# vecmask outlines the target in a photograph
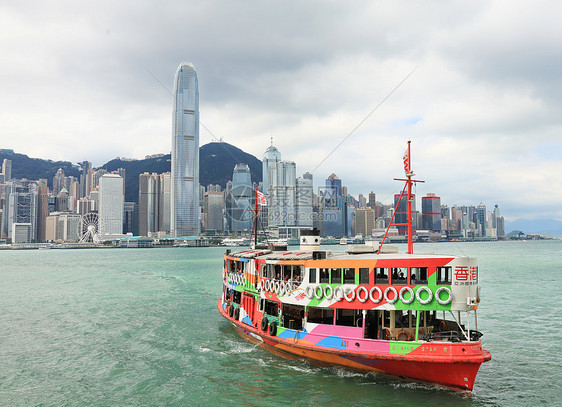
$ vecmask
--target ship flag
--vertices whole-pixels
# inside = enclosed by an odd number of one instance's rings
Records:
[[[410,172],[410,161],[409,148],[407,148],[404,154],[403,158],[405,174],[408,175]]]
[[[257,192],[258,203],[263,206],[266,206],[267,204],[266,198],[264,194],[262,192],[258,191]]]

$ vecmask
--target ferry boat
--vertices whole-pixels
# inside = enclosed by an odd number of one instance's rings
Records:
[[[224,259],[222,295],[218,302],[218,310],[242,336],[277,354],[308,359],[317,364],[332,366],[336,365],[363,371],[372,371],[417,381],[432,383],[458,390],[472,391],[480,365],[491,359],[491,354],[482,348],[481,333],[477,329],[477,309],[480,302],[477,260],[473,258],[448,255],[414,254],[411,221],[403,225],[408,227],[408,252],[400,255],[396,247],[384,245],[385,235],[380,245],[348,246],[346,252],[331,252],[320,248],[320,236],[317,230],[301,231],[300,249],[288,251],[286,246],[260,247],[255,239],[252,248],[235,251],[227,250]],[[416,182],[410,169],[408,151],[405,183],[400,199],[407,198],[408,220],[411,220],[412,185]]]

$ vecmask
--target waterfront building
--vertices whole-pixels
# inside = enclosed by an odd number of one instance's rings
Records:
[[[25,180],[8,182],[8,198],[6,204],[8,208],[8,215],[6,218],[6,229],[8,233],[8,238],[12,239],[17,238],[17,242],[30,242],[37,239],[37,224],[38,202],[38,186],[36,182]],[[27,240],[23,241],[24,236]]]
[[[372,232],[375,227],[375,214],[373,208],[360,208],[356,210],[355,217],[355,223],[356,225],[355,230],[356,234],[360,234],[363,236],[371,236]]]
[[[123,188],[123,182],[121,177],[116,174],[104,174],[99,180],[99,204],[98,225],[99,235],[108,238],[122,234],[123,222],[123,209],[124,205]]]
[[[63,212],[53,212],[46,219],[46,236],[44,240],[48,241],[69,242],[76,242],[79,240],[78,231],[80,219],[80,215],[75,213]]]
[[[171,232],[174,237],[191,236],[199,236],[199,101],[198,80],[195,68],[191,63],[182,63],[178,68],[175,76],[173,93],[174,97],[173,118],[172,152],[171,159]]]
[[[135,236],[139,236],[138,221],[138,205],[134,202],[124,202],[123,227],[123,234],[131,234]]]
[[[221,192],[215,192],[211,191],[205,193],[204,198],[204,226],[205,230],[210,230],[223,231],[223,210],[225,203],[224,194]]]
[[[426,197],[422,197],[422,229],[437,232],[441,231],[441,202],[440,198],[433,193],[428,193]]]
[[[145,173],[139,175],[139,235],[144,236],[148,236],[153,233],[159,231],[158,216],[159,212],[160,178],[158,174],[153,174]]]

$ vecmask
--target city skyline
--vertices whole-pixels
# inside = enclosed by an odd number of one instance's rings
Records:
[[[428,183],[426,191],[437,191],[450,202],[468,202],[476,195],[486,203],[500,202],[505,218],[548,218],[562,220],[562,182],[552,176],[562,169],[561,119],[558,114],[562,103],[560,74],[562,29],[557,22],[562,6],[559,2],[430,3],[401,2],[384,4],[331,2],[284,3],[266,2],[261,6],[212,2],[194,8],[191,2],[179,2],[166,7],[98,2],[94,5],[52,5],[31,1],[3,5],[0,9],[0,49],[10,57],[0,68],[0,147],[25,152],[34,157],[77,161],[90,160],[97,166],[116,156],[138,157],[172,150],[169,137],[172,84],[170,74],[182,60],[189,59],[198,67],[202,117],[201,144],[222,139],[259,157],[272,136],[287,158],[299,163],[299,173],[310,172],[319,180],[334,172],[344,180],[353,195],[373,190],[382,198],[392,197],[397,188],[391,179],[400,175],[400,158],[407,140],[412,139],[413,171]],[[409,75],[406,81],[368,118],[369,113]],[[348,135],[352,134],[327,160],[322,162]]]

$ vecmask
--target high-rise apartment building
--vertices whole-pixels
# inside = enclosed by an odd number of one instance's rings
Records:
[[[124,205],[123,186],[123,180],[118,174],[104,174],[99,180],[99,204],[98,225],[99,235],[108,237],[122,234]]]
[[[173,133],[172,138],[171,173],[172,180],[171,187],[171,232],[174,237],[191,236],[199,236],[199,101],[198,80],[195,68],[191,63],[182,63],[177,69],[174,81]]]

